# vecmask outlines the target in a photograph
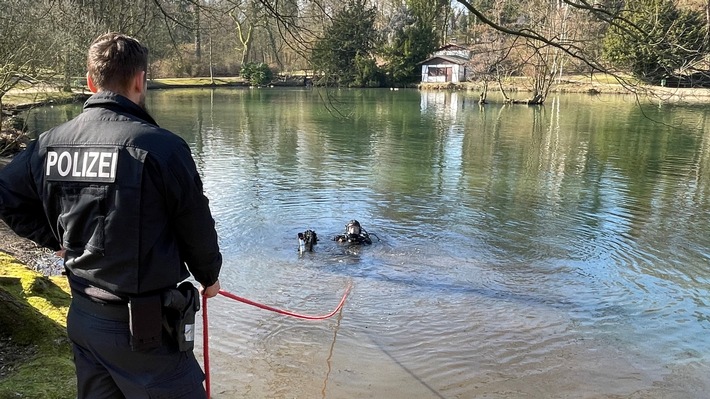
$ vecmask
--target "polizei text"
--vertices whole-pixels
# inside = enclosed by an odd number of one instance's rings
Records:
[[[45,164],[45,175],[48,180],[59,181],[74,181],[110,183],[115,181],[118,158],[118,148],[49,148],[47,154]]]

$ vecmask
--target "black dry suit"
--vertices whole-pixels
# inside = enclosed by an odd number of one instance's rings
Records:
[[[108,92],[99,92],[85,102],[83,114],[44,133],[0,172],[0,216],[17,233],[49,248],[66,250],[65,265],[69,272],[72,288],[90,294],[95,292],[123,298],[153,293],[172,287],[189,276],[188,269],[203,286],[210,286],[217,281],[222,261],[212,218],[199,176],[187,145],[180,137],[158,126],[144,110],[123,96]]]

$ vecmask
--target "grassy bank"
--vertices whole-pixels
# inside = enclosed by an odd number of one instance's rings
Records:
[[[34,271],[7,254],[0,252],[0,361],[0,399],[63,399],[76,397],[75,374],[70,345],[66,335],[66,316],[70,300],[69,290],[65,277],[45,277]]]
[[[91,94],[83,79],[76,79],[77,86],[73,87],[71,92],[59,90],[57,87],[45,85],[38,85],[30,87],[22,87],[11,90],[2,98],[3,106],[13,109],[25,109],[34,106],[55,103],[65,103],[75,101],[81,101],[86,98]],[[215,79],[205,78],[170,78],[149,80],[148,85],[148,89],[188,88],[209,87],[249,86],[248,84],[242,77],[220,77]]]
[[[205,87],[218,87],[241,86],[248,86],[248,83],[242,77],[222,77],[211,79],[206,77],[204,78],[176,78],[154,79],[149,81],[148,84],[149,89],[176,88]]]
[[[648,98],[654,101],[681,102],[685,101],[696,102],[710,101],[710,89],[679,88],[643,85],[630,77],[624,77],[626,84],[622,85],[614,76],[602,74],[590,75],[568,75],[553,85],[551,93],[628,94],[635,94],[642,98]],[[25,109],[50,103],[63,103],[75,101],[81,101],[90,95],[84,79],[74,79],[75,85],[72,92],[61,91],[54,87],[43,85],[14,89],[7,93],[2,99],[3,105],[10,108]],[[232,87],[246,87],[250,84],[241,77],[198,77],[196,78],[175,78],[153,79],[148,82],[149,89]],[[524,97],[533,85],[528,77],[511,77],[502,82],[503,89],[515,97]],[[426,83],[416,86],[422,90],[453,90],[482,91],[482,82],[465,82],[456,84],[448,83]],[[276,86],[295,86],[302,85],[302,78],[276,78],[271,85]],[[497,82],[489,82],[488,89],[491,93],[499,91]]]
[[[626,78],[626,83],[622,84],[610,75],[598,75],[592,76],[567,76],[552,86],[549,97],[555,94],[574,93],[584,93],[592,95],[632,95],[640,102],[648,103],[705,104],[710,102],[710,89],[704,88],[682,88],[647,85],[640,83],[629,77]],[[512,77],[500,84],[509,97],[516,99],[525,99],[530,97],[532,92],[532,84],[529,78],[521,77]],[[479,93],[484,90],[481,82],[465,82],[456,84],[450,83],[423,83],[418,86],[422,90],[453,90],[472,91]],[[488,89],[489,94],[501,92],[497,82],[489,82]]]

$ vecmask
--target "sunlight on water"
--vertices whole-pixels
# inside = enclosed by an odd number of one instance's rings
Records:
[[[543,107],[476,105],[477,95],[445,92],[340,90],[329,93],[348,119],[328,113],[315,90],[185,90],[152,93],[147,104],[161,125],[182,135],[192,147],[216,220],[225,261],[221,278],[223,289],[256,301],[312,315],[329,313],[350,283],[354,285],[343,312],[325,321],[305,321],[285,317],[221,298],[210,300],[212,379],[214,398],[472,398],[703,398],[708,389],[710,244],[710,164],[705,109],[692,107],[646,108],[622,97],[559,96]],[[375,240],[370,247],[343,247],[332,241],[350,219],[358,219]],[[314,253],[298,254],[296,234],[307,229],[316,229],[320,240]],[[43,126],[40,112],[32,123]],[[57,119],[46,109],[46,121]]]

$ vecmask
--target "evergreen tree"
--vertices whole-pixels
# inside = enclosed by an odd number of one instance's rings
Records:
[[[437,17],[449,5],[444,1],[408,0],[405,7],[397,15],[392,28],[393,32],[389,35],[390,39],[388,45],[382,50],[383,56],[387,63],[386,70],[389,83],[395,85],[412,83],[419,80],[418,63],[426,59],[439,46],[441,38],[441,29],[437,28],[440,21]]]
[[[663,79],[680,75],[680,68],[702,57],[704,53],[706,26],[703,21],[703,16],[695,11],[677,9],[673,0],[638,0],[627,3],[626,8],[620,14],[625,16],[612,25],[604,40],[604,57],[618,67],[629,71],[637,78],[646,83],[658,83]]]
[[[426,59],[437,47],[437,40],[433,33],[431,26],[420,24],[412,24],[404,27],[396,33],[393,43],[384,49],[384,56],[387,61],[387,65],[386,72],[391,84],[406,84],[418,81],[419,77],[419,67],[418,63]]]
[[[314,69],[322,74],[321,79],[316,83],[328,85],[359,86],[378,86],[378,72],[374,61],[373,54],[377,44],[377,34],[374,28],[376,13],[376,9],[366,7],[366,0],[350,0],[347,6],[333,18],[333,23],[326,30],[322,38],[317,41],[313,49],[311,61]]]

